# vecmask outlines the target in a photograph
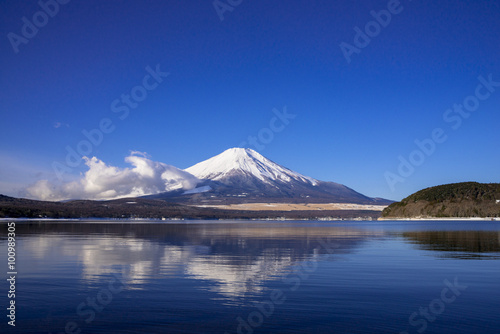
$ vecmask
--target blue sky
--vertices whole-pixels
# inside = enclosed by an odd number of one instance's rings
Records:
[[[473,100],[482,76],[486,81],[500,82],[500,3],[492,1],[340,1],[290,1],[285,3],[255,0],[219,1],[230,9],[219,15],[212,1],[71,1],[58,5],[57,14],[52,1],[46,0],[53,15],[36,14],[42,10],[38,2],[6,0],[0,6],[1,20],[0,131],[0,193],[17,196],[37,181],[61,182],[54,172],[54,161],[66,166],[67,147],[77,150],[79,143],[86,139],[82,132],[97,129],[103,121],[108,132],[95,138],[90,154],[112,166],[130,167],[124,159],[133,151],[147,152],[151,159],[184,169],[243,142],[250,136],[261,137],[259,152],[274,161],[303,174],[322,180],[339,182],[367,195],[398,200],[422,188],[439,184],[465,181],[500,182],[500,87],[492,86],[478,89],[485,98]],[[339,45],[344,42],[354,46],[355,28],[377,27],[370,11],[392,13],[390,22],[370,32],[370,42],[347,60]],[[434,129],[441,129],[446,140],[435,145],[430,154],[419,154],[415,141],[431,138]],[[88,168],[82,163],[65,171],[63,181],[78,179]],[[284,109],[295,117],[282,126],[270,128],[277,110],[282,113]],[[446,110],[465,101],[472,103],[467,117]],[[40,27],[34,36],[23,36],[23,25],[36,19]],[[398,173],[401,158],[414,162],[411,172]],[[121,98],[132,93],[139,99],[129,108]],[[156,81],[151,75],[157,68],[164,74]]]

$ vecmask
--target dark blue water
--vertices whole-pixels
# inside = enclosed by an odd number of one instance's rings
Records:
[[[7,325],[8,287],[5,279],[1,282],[2,333],[455,333],[500,333],[500,222],[201,222],[179,223],[149,222],[102,222],[17,222],[16,327]],[[7,270],[6,223],[2,223],[0,247],[5,277]]]

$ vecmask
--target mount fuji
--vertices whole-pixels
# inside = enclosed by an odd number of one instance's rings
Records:
[[[200,180],[196,188],[186,191],[179,190],[150,196],[176,202],[221,204],[257,202],[318,203],[341,203],[374,204],[385,205],[393,202],[385,199],[368,197],[349,188],[339,183],[320,181],[293,171],[266,158],[254,150],[246,148],[231,148],[219,154],[184,170]]]
[[[236,185],[240,183],[244,180],[252,182],[248,186],[255,185],[260,182],[277,188],[277,182],[284,183],[289,183],[296,182],[316,186],[318,181],[290,170],[277,164],[251,149],[239,148],[231,148],[218,155],[197,164],[185,170],[200,179],[207,179],[215,181],[219,181],[227,185]]]

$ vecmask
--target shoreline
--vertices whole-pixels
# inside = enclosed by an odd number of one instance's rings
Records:
[[[349,222],[347,221],[358,222],[362,221],[369,222],[388,222],[392,221],[396,222],[411,221],[418,221],[422,222],[427,221],[432,221],[447,222],[451,221],[476,222],[483,222],[487,221],[500,222],[500,217],[459,217],[455,218],[449,217],[442,217],[436,218],[430,217],[408,218],[375,218],[369,219],[366,217],[360,217],[344,219],[331,217],[315,218],[287,218],[283,217],[279,218],[249,218],[217,219],[195,219],[173,218],[169,219],[145,218],[107,218],[99,217],[77,218],[47,218],[0,218],[0,223],[12,221],[17,222],[31,221],[35,222],[74,222],[97,221],[108,222],[112,221],[117,222],[139,222],[144,221],[169,223],[178,222],[188,222],[197,221],[216,222],[235,221],[242,222],[246,221],[250,222],[259,221],[274,221],[278,222],[289,221],[330,221],[335,222],[342,221]]]
[[[381,217],[376,220],[379,221],[500,221],[500,217],[418,217],[410,218],[402,217],[386,218]]]

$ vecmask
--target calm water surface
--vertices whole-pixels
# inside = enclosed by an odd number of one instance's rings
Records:
[[[9,333],[326,333],[500,333],[500,222],[190,222],[184,223],[87,221],[83,222],[16,222],[17,256],[16,327],[7,326],[7,285],[5,278],[0,285],[3,316],[0,332]],[[2,222],[0,248],[4,264],[4,278],[7,270],[6,222]]]

